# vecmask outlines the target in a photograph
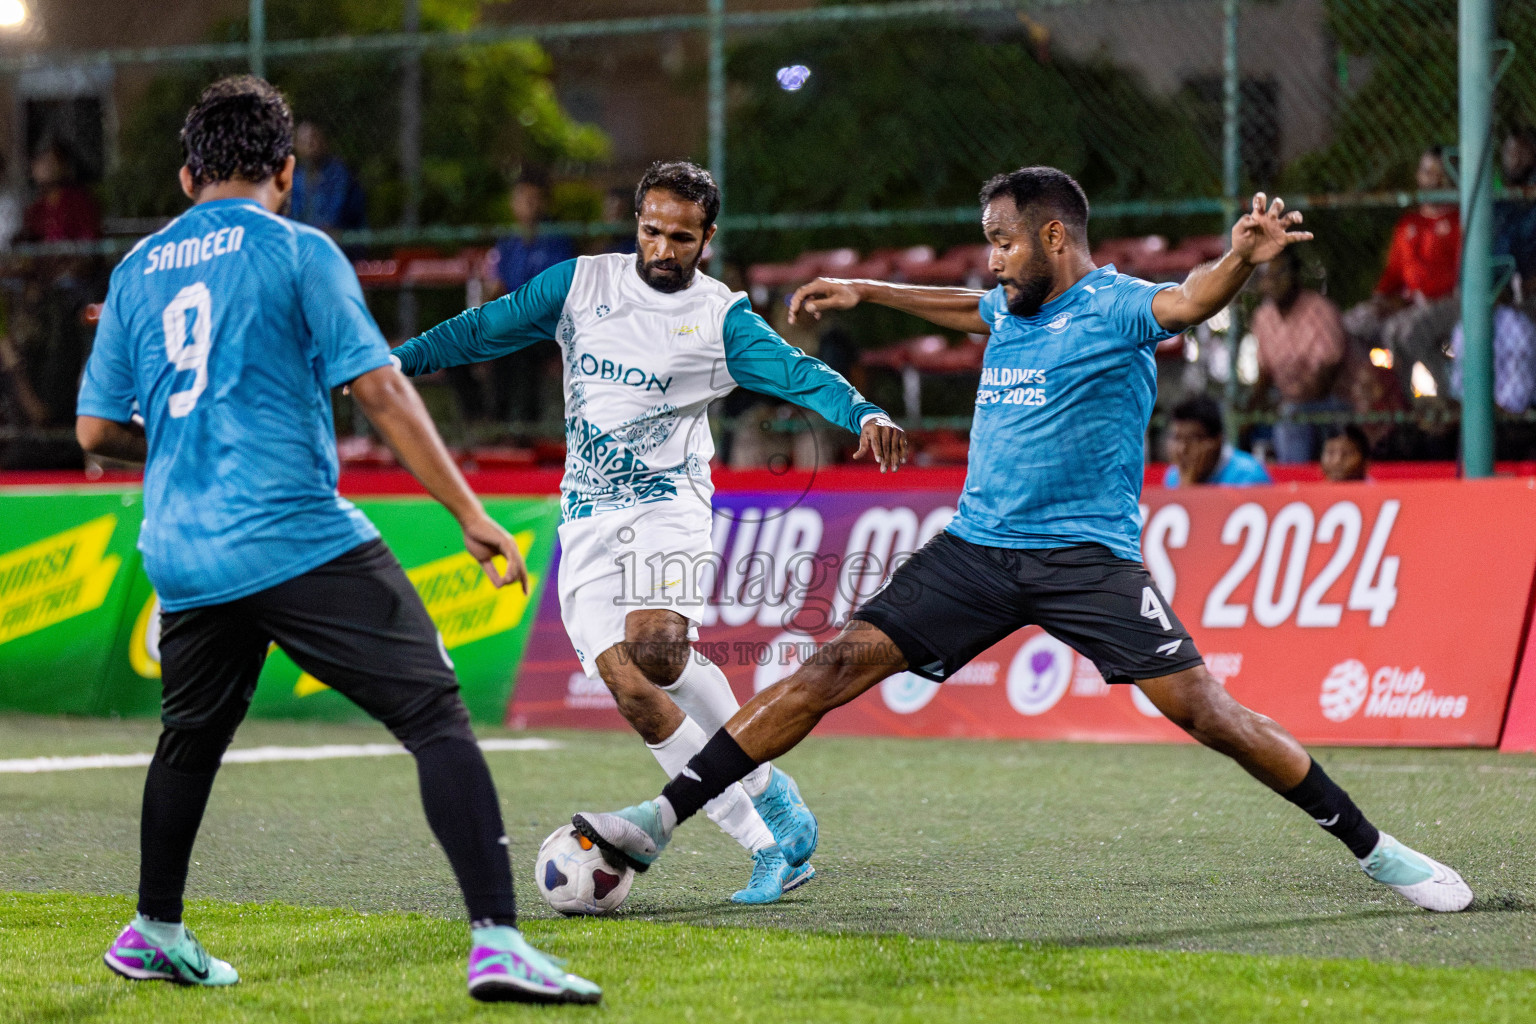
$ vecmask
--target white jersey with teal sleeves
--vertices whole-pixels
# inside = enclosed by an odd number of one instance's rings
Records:
[[[985,546],[1032,549],[1099,543],[1121,558],[1141,561],[1139,499],[1143,474],[1144,438],[1156,394],[1154,350],[1158,342],[1174,335],[1159,324],[1150,310],[1154,295],[1165,287],[1123,275],[1109,265],[1088,274],[1030,318],[1011,315],[1001,286],[983,296],[978,312],[993,327],[985,356],[971,434],[968,473],[956,516],[947,529],[962,539]]]
[[[700,272],[686,289],[669,294],[650,287],[638,274],[634,254],[609,254],[567,261],[540,274],[517,291],[446,321],[396,350],[405,372],[414,375],[507,354],[544,338],[555,338],[562,351],[567,459],[561,487],[565,520],[682,497],[707,502],[712,492],[709,467],[714,448],[707,418],[708,405],[739,385],[797,403],[856,434],[866,418],[882,413],[836,372],[782,340],[751,308],[747,297]]]
[[[145,515],[138,542],[148,576],[168,612],[227,602],[293,578],[379,535],[370,522],[337,492],[338,469],[330,389],[389,364],[389,348],[370,315],[351,265],[329,237],[240,198],[200,203],[133,249],[115,269],[77,401],[77,413],[124,423],[140,412],[149,444],[144,483]]]

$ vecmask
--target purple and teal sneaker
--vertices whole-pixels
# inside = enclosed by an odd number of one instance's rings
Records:
[[[594,983],[564,970],[563,962],[540,951],[529,944],[518,929],[504,926],[472,929],[472,947],[468,968],[468,986],[470,995],[477,1000],[489,1002],[510,1001],[534,1003],[568,1003],[595,1004],[601,1000],[601,989]]]
[[[239,982],[238,974],[229,963],[210,956],[193,934],[182,925],[148,921],[137,915],[133,922],[122,931],[102,958],[114,973],[133,980],[165,980],[184,985],[225,986]]]

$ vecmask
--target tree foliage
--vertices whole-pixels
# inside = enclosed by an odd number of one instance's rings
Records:
[[[1031,164],[1054,165],[1077,177],[1094,201],[1218,194],[1220,178],[1213,141],[1202,136],[1188,107],[1152,94],[1130,70],[1107,63],[1041,55],[1022,32],[991,33],[961,25],[922,25],[843,31],[804,30],[751,39],[733,49],[728,68],[734,91],[728,130],[728,202],[731,212],[858,211],[966,205],[975,201],[981,182],[995,173]],[[759,258],[794,248],[800,238],[750,239],[757,252],[745,253],[734,239],[732,255]],[[785,93],[774,79],[778,67],[805,64],[813,71],[803,90]]]
[[[551,79],[552,61],[535,41],[523,40],[456,51],[427,51],[422,58],[422,220],[429,223],[503,222],[507,219],[506,178],[525,162],[572,169],[608,159],[609,141],[597,127],[573,121],[560,106]],[[297,118],[314,120],[326,130],[333,150],[355,170],[369,195],[369,223],[386,226],[396,221],[404,198],[397,152],[400,54],[355,54],[269,59],[268,77],[287,93]],[[143,216],[171,215],[185,206],[173,178],[182,157],[177,135],[183,117],[203,86],[217,76],[243,69],[202,64],[158,75],[126,120],[121,148],[124,157],[107,185],[114,213]],[[401,0],[268,0],[269,38],[309,38],[400,31]],[[422,30],[461,30],[474,26],[481,5],[477,0],[422,0]],[[243,39],[246,24],[242,21],[221,25],[216,34],[223,39]]]

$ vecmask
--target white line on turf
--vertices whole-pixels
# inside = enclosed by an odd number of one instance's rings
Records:
[[[269,746],[228,750],[223,758],[223,764],[299,761],[403,755],[408,753],[401,745],[381,744],[337,744],[302,747]],[[143,767],[151,762],[151,752],[119,755],[108,754],[0,760],[0,773],[27,774],[105,768]],[[486,752],[527,751],[543,751],[559,749],[562,745],[556,741],[540,738],[480,740],[479,746]]]

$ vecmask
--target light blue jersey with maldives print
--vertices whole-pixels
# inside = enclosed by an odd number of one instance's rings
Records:
[[[1124,559],[1141,561],[1139,502],[1143,472],[1143,441],[1156,395],[1154,352],[1157,343],[1176,334],[1159,325],[1150,310],[1153,296],[1164,287],[1119,274],[1110,265],[1090,273],[1031,317],[1010,315],[1002,286],[984,295],[978,312],[991,326],[971,432],[968,476],[950,532],[972,543],[995,547],[1036,549],[1098,543]]]
[[[327,235],[268,212],[254,201],[234,199],[200,203],[134,249],[115,270],[80,392],[77,413],[120,422],[142,414],[149,447],[145,473],[145,517],[139,541],[147,573],[167,611],[227,602],[291,579],[379,535],[366,518],[336,492],[338,470],[329,389],[389,363],[389,349],[368,311],[351,265]]]

